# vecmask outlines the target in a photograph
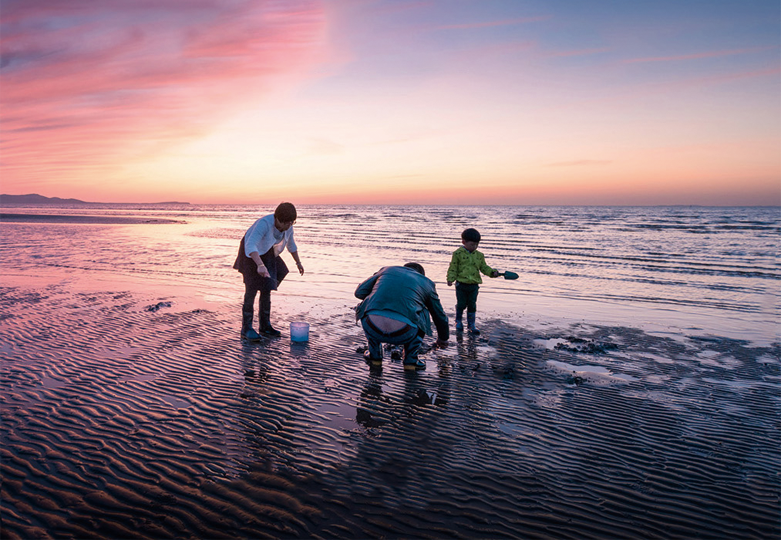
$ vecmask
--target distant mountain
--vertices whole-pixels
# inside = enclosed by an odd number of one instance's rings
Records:
[[[95,204],[72,198],[66,199],[55,197],[47,197],[36,194],[16,195],[0,194],[0,204],[71,204],[75,205],[82,204]]]

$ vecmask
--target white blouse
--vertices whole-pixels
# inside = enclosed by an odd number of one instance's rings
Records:
[[[294,233],[292,225],[288,230],[282,232],[276,229],[274,215],[270,214],[259,219],[248,229],[244,236],[245,246],[245,255],[250,258],[250,253],[257,251],[259,255],[264,255],[273,245],[275,249],[275,255],[277,256],[287,247],[288,251],[292,253],[297,252],[297,248],[294,238]]]

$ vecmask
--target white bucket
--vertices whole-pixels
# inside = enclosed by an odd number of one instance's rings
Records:
[[[309,323],[301,322],[290,322],[290,333],[291,341],[298,342],[304,342],[308,341],[309,337]]]

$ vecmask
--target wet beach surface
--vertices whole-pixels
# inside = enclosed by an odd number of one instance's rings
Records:
[[[273,310],[284,337],[255,344],[238,340],[238,297],[233,310],[194,308],[181,297],[130,292],[120,285],[77,291],[62,283],[42,287],[13,286],[0,288],[0,399],[2,451],[2,529],[4,538],[276,538],[280,537],[561,538],[778,538],[781,533],[779,461],[781,404],[779,347],[723,338],[653,336],[635,328],[580,324],[549,334],[483,317],[481,337],[452,336],[450,348],[426,353],[427,370],[410,374],[388,355],[381,370],[369,369],[358,351],[365,341],[350,312],[279,297]],[[311,323],[309,343],[291,344],[285,322],[298,318]]]

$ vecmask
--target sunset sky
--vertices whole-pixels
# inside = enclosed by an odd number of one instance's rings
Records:
[[[300,203],[525,204],[781,204],[781,13],[778,0],[504,0],[299,0],[0,0],[0,192],[111,202],[276,203],[284,199]]]

